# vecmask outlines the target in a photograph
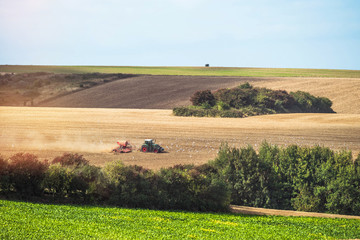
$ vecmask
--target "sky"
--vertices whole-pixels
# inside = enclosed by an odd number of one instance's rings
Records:
[[[354,0],[137,0],[0,0],[0,64],[21,65],[100,65],[123,66],[198,66],[241,67],[299,68],[349,69],[360,70],[360,0]]]

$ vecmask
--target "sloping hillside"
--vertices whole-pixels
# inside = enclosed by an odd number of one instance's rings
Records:
[[[232,87],[240,84],[246,81],[256,81],[256,78],[230,77],[205,77],[183,76],[162,76],[145,75],[137,77],[122,79],[105,84],[80,91],[40,104],[40,106],[55,107],[69,107],[92,108],[129,108],[152,109],[170,109],[176,106],[188,104],[189,98],[195,91],[207,88],[213,90],[220,88]]]
[[[196,91],[205,89],[214,90],[221,88],[233,87],[248,81],[253,85],[257,87],[264,87],[292,91],[302,90],[310,93],[316,96],[323,96],[329,98],[333,103],[333,108],[335,112],[349,114],[354,113],[359,114],[360,112],[360,79],[356,78],[301,78],[297,77],[289,78],[277,78],[227,77],[189,76],[166,76],[145,75],[136,77],[121,79],[87,89],[41,103],[39,106],[58,107],[110,108],[129,108],[152,109],[170,109],[176,106],[190,105],[189,97]]]

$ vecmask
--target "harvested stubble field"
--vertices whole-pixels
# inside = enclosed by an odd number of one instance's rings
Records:
[[[334,149],[349,149],[356,153],[360,152],[360,114],[285,114],[261,116],[238,119],[210,118],[189,118],[172,116],[172,110],[130,109],[112,109],[58,108],[6,107],[0,107],[0,114],[0,151],[4,156],[9,156],[18,152],[30,152],[36,154],[42,159],[51,159],[66,152],[80,153],[94,164],[102,165],[109,161],[120,159],[127,164],[135,164],[154,169],[171,166],[175,164],[200,164],[216,157],[218,148],[222,142],[228,142],[230,146],[243,146],[249,144],[258,147],[264,139],[273,144],[286,145],[292,144],[307,145],[313,145],[317,144],[330,147]],[[157,154],[136,152],[115,155],[110,152],[118,139],[131,141],[134,146],[140,147],[144,138],[155,138],[166,149],[167,153]]]

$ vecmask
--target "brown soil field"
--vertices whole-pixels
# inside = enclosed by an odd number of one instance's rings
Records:
[[[171,109],[176,106],[186,105],[190,104],[190,96],[196,91],[206,89],[215,90],[220,88],[233,87],[250,80],[256,81],[257,78],[228,77],[186,76],[165,76],[144,75],[130,78],[122,79],[104,84],[87,89],[54,99],[50,101],[45,101],[37,106],[56,107],[96,108],[124,108],[147,109]]]
[[[316,96],[328,97],[333,103],[333,108],[336,113],[356,114],[360,114],[360,79],[356,78],[307,78],[295,77],[289,78],[279,77],[275,78],[263,77],[220,77],[198,76],[167,76],[143,75],[143,76],[121,79],[96,86],[44,102],[37,106],[57,107],[98,108],[124,108],[147,109],[171,109],[176,106],[190,105],[190,97],[196,90],[215,90],[221,88],[228,88],[237,86],[243,83],[248,82],[257,87],[265,87],[277,90],[297,91],[299,90],[306,91]]]
[[[336,150],[347,149],[352,150],[357,155],[360,151],[360,114],[284,114],[260,116],[237,119],[215,118],[190,118],[173,116],[171,110],[131,109],[62,108],[0,107],[0,153],[6,157],[19,152],[28,152],[36,154],[41,159],[49,159],[67,152],[79,153],[96,165],[103,165],[107,162],[115,160],[121,160],[126,164],[135,164],[154,169],[172,166],[176,164],[201,164],[215,158],[219,147],[222,142],[227,142],[230,146],[239,147],[250,144],[256,148],[265,140],[271,143],[284,146],[294,144],[310,146],[318,144]],[[164,147],[167,152],[160,154],[135,152],[115,155],[109,151],[116,146],[116,140],[128,140],[138,148],[146,138],[153,138]]]

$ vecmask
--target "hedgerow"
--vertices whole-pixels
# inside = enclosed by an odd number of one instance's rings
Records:
[[[257,153],[252,146],[240,148],[231,148],[226,144],[222,144],[216,159],[206,164],[197,166],[191,165],[179,165],[154,171],[139,166],[125,165],[119,161],[111,162],[102,168],[90,165],[81,155],[67,154],[54,159],[82,159],[81,164],[75,161],[67,165],[61,165],[59,161],[52,163],[39,161],[35,155],[19,153],[7,159],[0,157],[0,195],[9,198],[35,200],[40,198],[44,201],[84,204],[103,204],[123,207],[157,209],[174,209],[194,211],[226,211],[230,204],[280,209],[348,214],[358,214],[360,210],[360,154],[354,160],[351,152],[343,150],[336,152],[325,147],[316,146],[310,147],[302,147],[295,145],[280,147],[264,142]]]

